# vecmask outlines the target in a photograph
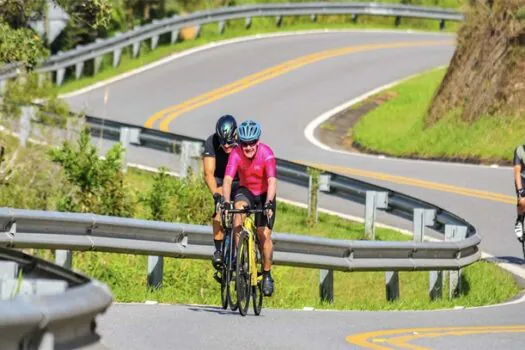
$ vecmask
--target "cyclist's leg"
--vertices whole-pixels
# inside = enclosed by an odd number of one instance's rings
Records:
[[[212,219],[212,223],[214,240],[215,251],[213,255],[213,261],[214,265],[222,263],[222,244],[224,237],[224,231],[221,222],[220,213],[216,212]],[[222,194],[222,189],[223,179],[216,177],[216,181],[218,188],[217,187],[218,192]],[[214,201],[214,206],[218,205]]]
[[[273,252],[273,243],[271,237],[272,230],[276,215],[276,204],[274,199],[272,207],[273,214],[269,221],[264,214],[257,214],[256,219],[257,232],[259,243],[259,247],[263,256],[263,260],[262,264],[263,268],[263,294],[266,296],[271,296],[274,290],[273,279],[271,275]],[[265,195],[262,195],[260,203],[256,204],[261,207],[266,201]]]
[[[234,200],[234,207],[237,209],[242,209],[246,206],[252,207],[254,204],[254,197],[248,189],[244,187],[239,187],[235,195]],[[233,230],[235,241],[236,247],[238,244],[238,242],[242,228],[242,223],[246,215],[236,214],[233,221]]]

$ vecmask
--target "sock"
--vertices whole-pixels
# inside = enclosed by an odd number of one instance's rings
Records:
[[[265,276],[270,276],[271,278],[271,270],[269,270],[269,271],[263,270],[263,276],[267,277]]]
[[[223,240],[215,240],[214,238],[214,243],[216,250],[221,250],[222,246],[222,244]]]
[[[517,218],[516,222],[522,222],[523,224],[525,214],[521,214],[517,216]]]

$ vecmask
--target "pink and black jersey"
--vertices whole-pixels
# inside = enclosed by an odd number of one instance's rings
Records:
[[[272,177],[276,177],[276,162],[274,154],[271,148],[265,144],[259,143],[257,151],[254,158],[250,159],[245,156],[241,147],[237,147],[230,153],[227,166],[226,167],[225,175],[234,178],[238,171],[238,173],[240,180],[240,186],[245,187],[256,196],[267,192],[268,184],[268,178]]]

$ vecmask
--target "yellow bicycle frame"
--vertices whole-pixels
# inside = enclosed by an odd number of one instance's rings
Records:
[[[243,223],[244,228],[248,234],[249,239],[248,244],[248,256],[250,269],[251,281],[251,286],[257,286],[258,281],[262,280],[262,276],[259,277],[257,271],[257,258],[255,242],[256,227],[255,226],[254,220],[251,216],[247,216]]]

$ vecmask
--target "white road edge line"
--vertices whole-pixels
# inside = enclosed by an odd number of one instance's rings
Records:
[[[449,65],[442,65],[404,78],[379,87],[325,112],[310,122],[304,130],[304,136],[313,145],[326,151],[353,156],[386,159],[403,162],[417,162],[436,163],[453,166],[482,167],[484,168],[499,169],[507,171],[512,167],[494,164],[490,165],[471,164],[430,160],[419,160],[394,157],[388,157],[384,155],[374,155],[363,153],[353,152],[334,149],[320,142],[315,136],[315,130],[323,123],[328,120],[333,116],[349,108],[354,105],[359,103],[376,94],[400,84],[411,79],[429,72],[447,67]]]

